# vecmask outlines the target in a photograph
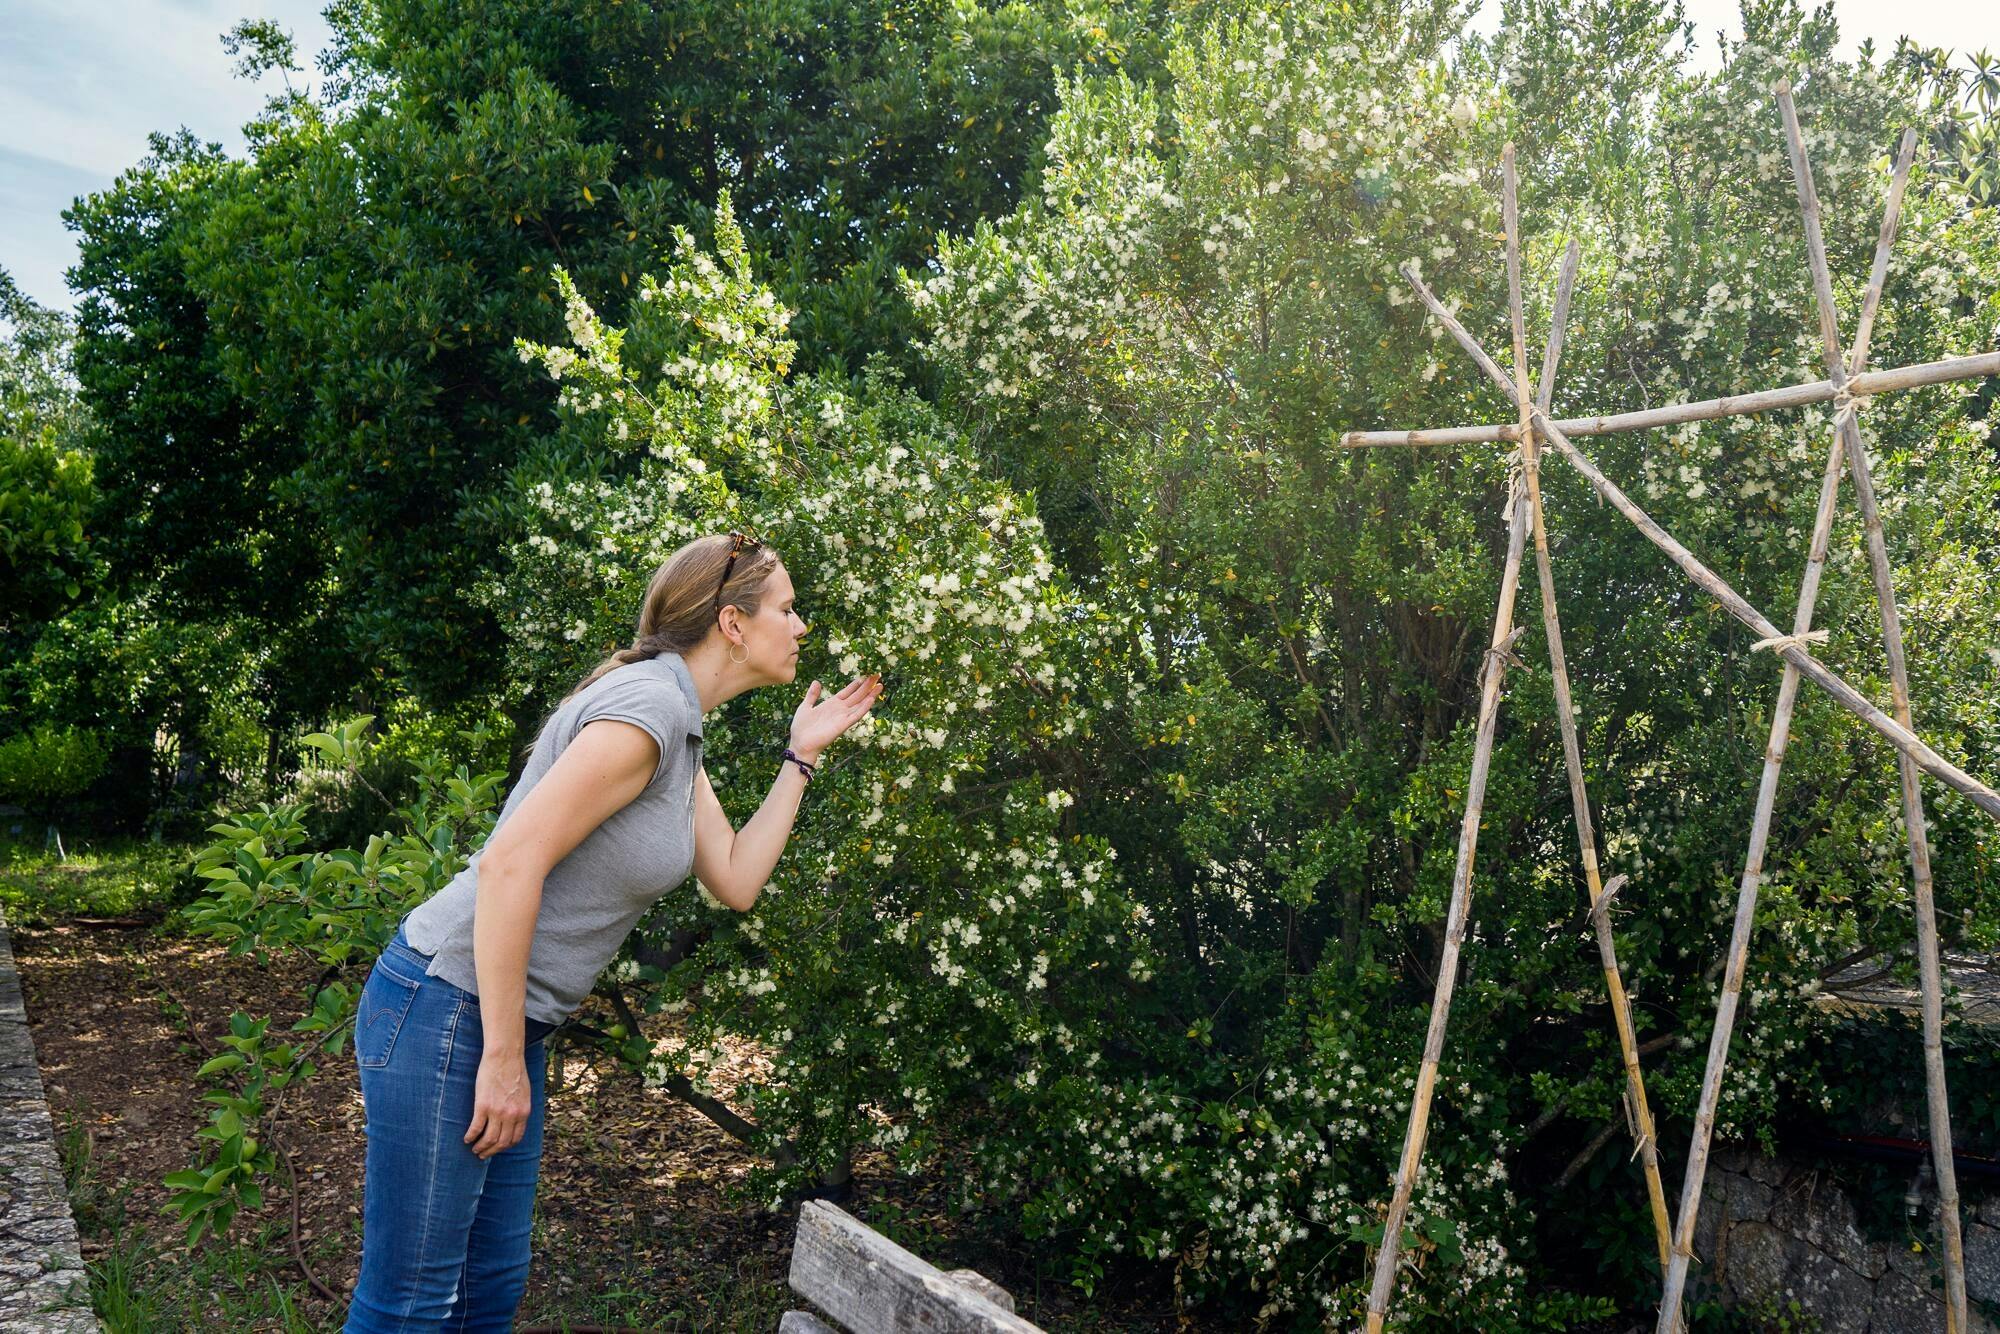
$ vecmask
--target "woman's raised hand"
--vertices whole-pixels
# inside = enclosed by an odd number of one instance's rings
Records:
[[[791,731],[790,747],[810,763],[835,739],[866,714],[883,693],[879,672],[857,677],[834,695],[822,697],[820,681],[814,679],[795,713]]]

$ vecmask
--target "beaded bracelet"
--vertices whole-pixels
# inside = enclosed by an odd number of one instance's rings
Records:
[[[815,770],[815,766],[805,761],[788,746],[783,753],[783,758],[797,765],[808,783],[812,780]]]

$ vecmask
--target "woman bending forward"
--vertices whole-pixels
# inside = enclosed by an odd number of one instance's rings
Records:
[[[882,696],[878,673],[858,678],[828,698],[813,681],[791,722],[790,751],[761,807],[740,831],[733,828],[701,768],[702,716],[748,689],[792,682],[805,623],[794,608],[794,588],[774,550],[735,532],[696,539],[675,552],[651,579],[633,645],[601,663],[549,716],[487,842],[447,887],[409,913],[368,976],[356,1012],[355,1049],[367,1119],[362,1265],[344,1327],[347,1332],[509,1330],[525,1287],[544,1118],[545,1037],[579,1005],[641,915],[692,872],[719,900],[748,912],[785,847],[812,764]]]

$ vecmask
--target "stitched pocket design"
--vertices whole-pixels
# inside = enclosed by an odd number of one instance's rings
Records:
[[[360,1067],[378,1069],[388,1064],[400,1029],[416,997],[419,985],[391,972],[376,966],[365,984],[357,1011],[354,1043],[357,1063]]]

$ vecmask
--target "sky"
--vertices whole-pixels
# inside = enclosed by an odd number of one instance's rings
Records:
[[[74,239],[59,215],[74,197],[110,186],[116,174],[144,156],[148,132],[186,127],[237,155],[244,153],[241,127],[279,84],[274,74],[262,86],[235,77],[220,35],[242,17],[270,17],[292,31],[308,83],[318,80],[315,58],[330,38],[320,12],[325,0],[0,0],[0,260],[28,295],[47,306],[74,307],[62,274],[76,259]],[[2000,0],[1835,0],[1846,55],[1866,36],[1888,49],[1901,34],[1961,53],[1983,47],[2000,51]],[[1700,39],[1695,62],[1713,66],[1716,28],[1737,29],[1737,0],[1683,0]],[[1498,20],[1499,0],[1485,0],[1476,27],[1489,31]]]
[[[326,0],[0,0],[0,260],[28,296],[47,306],[73,307],[62,273],[76,258],[74,239],[59,216],[74,197],[107,188],[118,173],[145,156],[148,132],[186,127],[240,156],[245,151],[241,128],[283,84],[273,74],[262,88],[235,76],[219,37],[241,17],[271,17],[292,31],[310,82],[318,81],[312,58],[331,38],[320,12]]]

